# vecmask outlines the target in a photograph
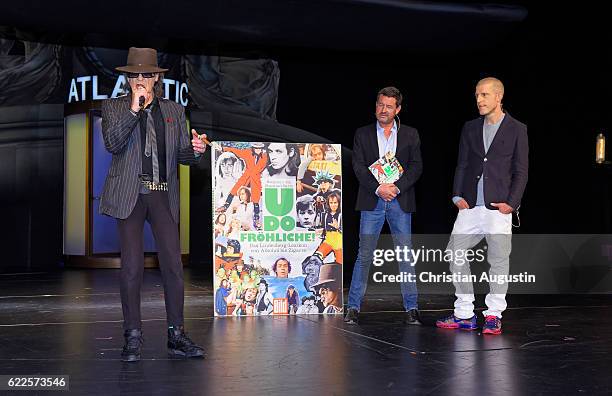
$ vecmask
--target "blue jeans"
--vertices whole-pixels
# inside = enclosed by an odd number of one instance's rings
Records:
[[[405,246],[412,249],[411,234],[411,213],[404,212],[396,199],[387,202],[380,198],[375,209],[371,211],[361,211],[360,228],[360,236],[358,256],[354,266],[348,300],[348,308],[359,310],[366,291],[370,267],[373,261],[373,253],[378,241],[382,227],[386,219],[389,224],[395,246],[401,249]],[[400,282],[403,299],[403,304],[406,311],[418,308],[416,282]],[[409,261],[399,261],[399,271],[414,274],[415,270]]]

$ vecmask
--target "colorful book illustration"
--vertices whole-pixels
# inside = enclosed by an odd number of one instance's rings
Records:
[[[385,183],[393,183],[399,179],[404,172],[403,168],[395,156],[388,152],[384,157],[379,158],[379,159],[369,166],[369,169],[376,179],[380,184]]]

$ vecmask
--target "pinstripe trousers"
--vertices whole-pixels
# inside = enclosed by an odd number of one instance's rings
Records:
[[[183,325],[184,292],[183,269],[180,254],[180,246],[178,230],[178,224],[173,220],[167,191],[152,191],[148,194],[139,194],[134,208],[127,218],[117,220],[121,250],[121,271],[120,288],[124,322],[124,329],[141,329],[141,288],[144,270],[144,261],[143,232],[144,222],[148,221],[152,229],[158,251],[158,256],[163,284],[168,326],[178,326]]]

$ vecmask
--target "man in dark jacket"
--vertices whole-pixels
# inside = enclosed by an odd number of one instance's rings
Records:
[[[422,172],[422,165],[419,134],[416,129],[404,125],[400,127],[398,114],[401,110],[402,96],[396,87],[387,87],[378,92],[376,104],[376,123],[359,128],[355,133],[353,151],[353,168],[359,183],[356,210],[361,210],[359,250],[352,277],[345,320],[348,323],[357,323],[361,304],[365,293],[371,264],[381,229],[386,220],[389,224],[396,250],[404,251],[411,248],[411,213],[416,210],[414,186]],[[380,183],[368,167],[382,157],[396,158],[403,169],[401,176],[392,183]],[[411,282],[401,282],[404,309],[407,313],[404,323],[421,325],[418,311],[416,283],[413,278]],[[415,276],[412,263],[412,254],[407,254],[397,258],[400,274]]]
[[[470,249],[486,237],[488,246],[487,259],[490,265],[489,276],[490,291],[485,300],[488,309],[484,311],[485,320],[483,334],[501,334],[501,314],[506,308],[507,282],[499,283],[492,279],[503,279],[508,275],[512,228],[512,212],[518,212],[528,176],[528,148],[527,127],[502,109],[504,86],[500,80],[489,77],[478,82],[475,95],[480,117],[465,124],[462,131],[453,188],[453,201],[459,210],[448,246],[449,250],[456,253]],[[457,296],[453,315],[437,320],[436,325],[442,328],[473,330],[477,328],[474,306],[473,283],[465,281],[471,276],[469,264],[455,258],[450,264]],[[452,257],[465,257],[462,252]]]
[[[106,149],[112,154],[112,161],[102,194],[99,211],[117,219],[121,251],[121,277],[120,288],[124,320],[125,344],[122,354],[122,361],[140,361],[142,338],[140,304],[140,292],[144,269],[143,228],[145,220],[149,222],[155,237],[163,282],[168,325],[168,350],[171,355],[185,357],[203,357],[203,351],[188,338],[183,327],[184,284],[178,232],[179,204],[177,164],[196,165],[205,149],[205,135],[200,136],[193,129],[191,145],[183,107],[176,103],[162,98],[162,82],[164,69],[158,67],[156,50],[148,48],[130,48],[128,55],[128,65],[116,69],[126,74],[129,85],[129,95],[104,101],[102,105],[102,131]]]

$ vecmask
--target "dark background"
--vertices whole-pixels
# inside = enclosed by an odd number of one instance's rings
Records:
[[[278,122],[307,130],[351,149],[354,129],[374,121],[374,103],[378,89],[393,84],[403,92],[402,123],[416,127],[421,135],[424,172],[417,186],[417,212],[413,218],[413,233],[449,233],[456,214],[450,196],[460,130],[465,121],[478,116],[473,95],[476,82],[487,75],[500,78],[506,85],[504,108],[529,127],[530,157],[529,180],[521,208],[521,226],[517,233],[609,233],[608,170],[594,165],[595,137],[600,132],[608,133],[612,125],[609,108],[611,49],[607,18],[602,6],[583,2],[563,7],[521,2],[495,2],[500,8],[491,11],[475,2],[451,3],[421,3],[422,9],[404,8],[402,2],[356,1],[282,2],[212,2],[198,6],[185,1],[173,2],[174,11],[157,2],[134,2],[134,12],[108,3],[83,10],[82,4],[26,1],[1,13],[0,25],[30,31],[31,39],[67,45],[87,45],[114,48],[148,45],[170,53],[196,53],[246,57],[267,57],[278,61],[281,73],[277,113]],[[60,136],[28,136],[0,135],[0,213],[6,221],[2,229],[2,259],[0,271],[50,269],[62,266],[62,156],[44,154],[51,147],[62,145]],[[345,269],[350,272],[357,238],[358,214],[353,212],[355,181],[347,156],[344,166]],[[191,265],[208,269],[210,228],[208,213],[191,211]],[[192,199],[210,208],[208,155],[199,167],[192,169]],[[10,108],[0,109],[0,117],[10,117]],[[154,21],[149,29],[144,28],[151,17]],[[27,151],[36,147],[36,156]]]

